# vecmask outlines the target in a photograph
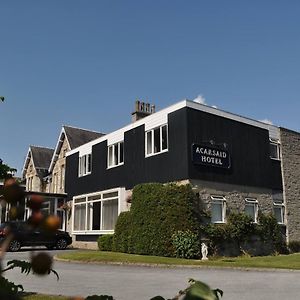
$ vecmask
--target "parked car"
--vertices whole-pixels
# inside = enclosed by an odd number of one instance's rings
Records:
[[[9,232],[13,232],[13,238],[9,246],[8,251],[18,251],[21,247],[26,246],[46,246],[49,250],[54,248],[62,250],[72,243],[72,239],[68,233],[63,231],[58,230],[53,232],[46,231],[42,228],[34,228],[30,226],[27,222],[23,221],[12,221],[8,222],[5,222],[0,225],[0,243],[2,244],[6,237],[8,236]]]

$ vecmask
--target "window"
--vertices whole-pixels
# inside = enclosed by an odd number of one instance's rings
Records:
[[[252,219],[254,223],[257,223],[258,215],[258,203],[256,199],[246,198],[245,201],[245,214],[250,216]]]
[[[97,232],[102,231],[110,231],[114,230],[118,215],[119,211],[118,207],[119,199],[119,192],[102,192],[92,196],[88,196],[80,198],[74,199],[74,210],[73,231]]]
[[[151,156],[151,155],[167,151],[168,149],[168,129],[167,125],[162,125],[164,126],[161,126],[146,132],[146,156]]]
[[[92,157],[91,154],[87,154],[80,157],[79,158],[79,176],[83,176],[87,175],[91,173],[91,161]]]
[[[65,165],[62,165],[61,167],[60,174],[61,172],[60,177],[60,192],[63,192],[64,191],[65,179]]]
[[[45,202],[45,200],[42,204],[41,209],[42,214],[45,216],[51,215],[50,214],[50,202],[48,201]]]
[[[280,145],[278,141],[276,140],[270,140],[270,158],[273,159],[280,160]]]
[[[123,141],[109,146],[108,147],[108,168],[121,165],[124,163],[124,143]]]
[[[276,219],[279,224],[284,224],[285,222],[285,208],[283,200],[283,196],[282,193],[274,193],[273,196],[273,207],[274,215]]]
[[[226,206],[226,199],[222,196],[211,196],[211,222],[214,223],[223,223],[225,222]]]

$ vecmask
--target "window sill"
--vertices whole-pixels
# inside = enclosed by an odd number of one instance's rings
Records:
[[[78,178],[84,177],[90,175],[92,173],[90,172],[82,175],[78,175]]]
[[[107,170],[111,169],[121,166],[125,165],[124,164],[124,162],[117,165],[111,166],[110,166],[106,168]]]
[[[280,162],[281,160],[282,159],[270,157],[271,160],[278,161]]]
[[[146,158],[158,155],[164,153],[168,152],[168,149],[165,149],[165,150],[155,153],[149,154],[145,154],[145,158]]]
[[[91,235],[108,234],[113,234],[114,232],[114,230],[104,230],[86,231],[82,230],[84,231],[72,231],[72,234],[83,235]]]
[[[214,221],[216,222],[211,222],[211,224],[224,224],[227,222],[223,221]]]

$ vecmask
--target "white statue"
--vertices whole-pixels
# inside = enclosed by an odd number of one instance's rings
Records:
[[[201,244],[201,249],[202,259],[200,260],[208,260],[207,256],[208,254],[208,249],[207,245],[203,242]]]

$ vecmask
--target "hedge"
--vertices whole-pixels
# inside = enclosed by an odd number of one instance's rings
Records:
[[[100,251],[112,251],[113,240],[113,236],[112,234],[109,234],[100,236],[99,237],[97,241],[98,243],[98,247]]]
[[[113,249],[116,251],[140,254],[144,254],[162,256],[175,256],[175,250],[172,241],[172,235],[180,230],[185,231],[190,231],[198,234],[199,222],[199,215],[197,211],[197,198],[189,185],[185,185],[151,183],[138,185],[133,189],[131,211],[119,215],[115,229]]]

